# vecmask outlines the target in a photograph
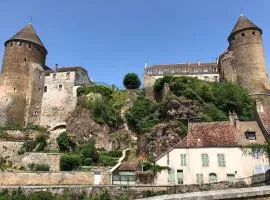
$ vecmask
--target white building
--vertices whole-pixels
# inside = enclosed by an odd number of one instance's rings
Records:
[[[56,68],[56,70],[49,70],[45,71],[45,76],[43,94],[42,99],[40,119],[40,125],[54,127],[60,125],[66,125],[66,119],[70,113],[75,109],[77,101],[77,88],[83,85],[93,85],[93,83],[89,78],[87,72],[84,68],[77,66],[79,67],[70,67]]]
[[[269,165],[268,157],[264,154],[259,152],[253,152],[249,149],[245,148],[248,144],[256,143],[263,144],[266,142],[265,138],[256,121],[240,122],[235,114],[230,114],[230,122],[220,122],[190,123],[188,135],[168,151],[161,155],[156,160],[156,164],[162,166],[169,166],[171,169],[167,171],[165,170],[157,174],[156,184],[161,185],[194,184],[198,184],[225,181],[233,181],[237,179],[249,177],[255,174],[255,169],[262,168]]]

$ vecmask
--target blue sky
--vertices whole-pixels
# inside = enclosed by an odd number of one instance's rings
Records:
[[[60,66],[82,66],[86,68],[89,74],[95,81],[104,82],[122,87],[122,80],[124,75],[129,72],[137,72],[143,79],[143,69],[145,60],[150,64],[197,62],[197,60],[204,62],[215,60],[228,46],[227,38],[242,10],[244,14],[256,24],[263,29],[263,35],[265,51],[267,57],[268,71],[270,63],[270,27],[269,23],[270,15],[270,0],[264,0],[188,0],[60,0],[0,0],[0,22],[1,28],[0,33],[0,55],[2,59],[4,48],[4,42],[29,22],[31,15],[33,19],[32,22],[44,44],[48,50],[47,65],[52,67],[56,62]]]

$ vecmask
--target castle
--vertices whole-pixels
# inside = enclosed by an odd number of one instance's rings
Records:
[[[57,64],[53,70],[46,65],[46,56],[48,52],[44,45],[37,34],[32,24],[28,24],[11,38],[5,42],[5,50],[0,78],[0,125],[4,125],[12,123],[18,123],[25,126],[29,124],[37,124],[52,127],[64,124],[68,115],[76,107],[76,89],[81,85],[92,85],[93,83],[89,78],[86,70],[81,66],[59,68]],[[228,37],[229,45],[227,49],[219,58],[216,62],[208,63],[166,64],[146,66],[144,70],[144,87],[149,95],[152,95],[155,80],[166,75],[195,77],[207,81],[230,81],[248,89],[250,95],[256,99],[258,111],[262,119],[263,123],[270,124],[270,118],[267,113],[270,108],[270,86],[267,73],[262,38],[262,30],[243,15],[241,15]]]
[[[230,81],[239,85],[247,89],[251,95],[269,95],[270,91],[270,86],[267,73],[262,38],[262,30],[247,18],[241,14],[238,20],[228,38],[229,45],[227,49],[219,58],[216,62],[210,63],[203,63],[171,64],[162,64],[149,66],[145,66],[144,75],[144,86],[147,92],[151,95],[153,85],[156,79],[163,77],[164,75],[185,76],[195,77],[202,80],[209,81]]]
[[[256,102],[256,107],[255,116],[264,134],[268,137],[270,136],[270,85],[267,72],[262,37],[263,30],[241,14],[239,18],[228,37],[229,45],[224,53],[220,55],[216,62],[208,63],[203,63],[171,64],[163,64],[148,66],[146,64],[144,71],[144,87],[148,96],[153,96],[153,86],[156,80],[166,75],[179,76],[185,76],[194,77],[205,81],[216,82],[229,81],[239,85],[244,88],[246,88],[250,95]]]
[[[32,24],[27,24],[25,27],[5,42],[5,49],[0,80],[0,125],[6,125],[14,123],[24,126],[31,124],[35,124],[52,127],[59,125],[64,124],[67,116],[76,106],[76,90],[80,85],[93,84],[89,78],[87,72],[84,68],[79,66],[58,68],[57,64],[53,70],[46,65],[46,56],[48,52],[44,45],[37,34]]]

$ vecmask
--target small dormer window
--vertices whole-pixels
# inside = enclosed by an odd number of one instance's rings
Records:
[[[251,140],[256,140],[256,133],[253,131],[246,131],[246,133],[245,131],[246,139]]]

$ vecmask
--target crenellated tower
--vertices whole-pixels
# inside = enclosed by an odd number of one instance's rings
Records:
[[[38,123],[39,119],[40,109],[44,84],[44,71],[46,68],[45,64],[47,51],[36,32],[32,24],[27,24],[25,27],[8,40],[5,43],[5,49],[1,74],[1,86],[6,93],[6,96],[2,98],[8,99],[10,103],[4,109],[2,104],[2,110],[5,110],[7,119],[5,123],[17,123],[24,125],[31,123]]]

